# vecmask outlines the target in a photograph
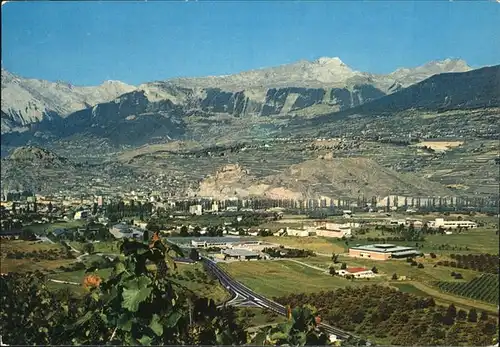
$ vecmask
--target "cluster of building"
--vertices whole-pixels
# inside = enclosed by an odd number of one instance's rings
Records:
[[[304,226],[301,228],[286,228],[286,235],[291,236],[305,237],[310,236],[318,236],[336,238],[341,238],[345,237],[348,238],[352,236],[352,229],[361,227],[359,223],[352,222],[344,223],[334,223],[330,221],[316,221],[313,226]]]
[[[426,223],[429,228],[437,229],[442,228],[446,230],[451,229],[456,229],[460,228],[469,229],[477,228],[478,226],[477,222],[460,220],[454,221],[447,221],[443,218],[437,218],[433,221],[426,222],[417,219],[409,218],[404,219],[396,220],[392,220],[388,223],[393,226],[402,225],[408,227],[412,225],[415,227],[419,228],[423,227],[424,223]]]
[[[118,223],[120,224],[113,225],[109,230],[112,235],[117,239],[128,238],[132,238],[139,239],[143,238],[144,233],[144,229],[140,229],[135,226],[127,225],[128,224]]]
[[[191,246],[199,249],[220,248],[220,254],[216,254],[215,257],[220,259],[251,260],[257,260],[267,256],[262,253],[263,249],[270,246],[262,241],[254,240],[242,240],[238,238],[232,238],[229,237],[225,238],[213,238],[195,239],[191,240]]]

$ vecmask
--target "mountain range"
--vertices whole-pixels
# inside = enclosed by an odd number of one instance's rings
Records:
[[[65,83],[20,78],[2,69],[2,109],[1,116],[2,144],[15,146],[25,144],[35,139],[43,142],[80,135],[107,139],[115,145],[141,145],[155,140],[184,139],[192,137],[192,123],[223,126],[238,119],[254,122],[272,122],[283,117],[302,118],[340,113],[365,113],[407,109],[417,107],[434,109],[460,107],[499,106],[498,66],[474,70],[463,60],[451,59],[431,62],[415,68],[402,68],[386,75],[355,71],[337,58],[321,58],[315,61],[301,61],[291,64],[239,73],[234,75],[193,78],[181,78],[145,83],[135,87],[118,81],[108,81],[96,87],[78,87]],[[328,119],[323,117],[317,117],[319,123]]]

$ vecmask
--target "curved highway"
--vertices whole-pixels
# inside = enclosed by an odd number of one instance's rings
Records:
[[[281,315],[287,315],[287,308],[254,292],[250,289],[232,278],[224,271],[217,266],[217,263],[205,257],[202,257],[203,261],[206,265],[208,270],[215,276],[216,276],[222,285],[232,292],[233,296],[236,295],[242,297],[260,307],[269,309]],[[355,337],[354,335],[324,323],[320,323],[319,326],[324,332],[335,335],[337,338],[346,339],[351,336]]]

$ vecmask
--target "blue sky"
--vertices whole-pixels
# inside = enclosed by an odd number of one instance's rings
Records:
[[[167,1],[121,2],[110,1],[38,2],[6,3],[2,8],[2,66],[12,72],[26,77],[68,81],[76,85],[94,85],[106,80],[120,80],[133,84],[182,76],[199,76],[235,73],[249,69],[279,65],[303,59],[313,60],[323,56],[339,57],[353,69],[378,73],[388,73],[399,67],[417,66],[429,61],[448,58],[462,58],[475,67],[500,64],[500,4],[493,2],[429,1],[347,2],[335,1],[313,2],[271,1],[237,2],[223,1],[171,2]]]

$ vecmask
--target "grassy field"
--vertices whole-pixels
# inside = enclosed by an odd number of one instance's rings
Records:
[[[94,247],[94,252],[97,253],[105,253],[109,254],[114,253],[119,253],[118,242],[119,241],[100,241],[102,242],[93,243]],[[80,251],[83,251],[83,247],[86,243],[82,243],[73,241],[74,242],[69,242],[70,245],[76,249]]]
[[[237,262],[221,264],[222,268],[245,285],[263,295],[269,297],[278,297],[294,293],[303,292],[310,293],[325,290],[331,290],[342,287],[375,283],[380,282],[376,280],[351,281],[338,277],[333,277],[311,268],[293,262],[283,261],[259,261],[257,262]]]
[[[427,297],[429,296],[426,292],[419,289],[412,284],[410,283],[401,283],[395,282],[390,284],[392,285],[390,286],[396,287],[399,291],[412,294],[418,296]]]
[[[479,310],[485,310],[489,312],[496,312],[495,306],[490,304],[448,293],[444,293],[432,285],[436,281],[441,280],[465,283],[479,275],[478,273],[470,270],[458,269],[465,279],[455,281],[450,274],[454,269],[442,267],[432,267],[432,263],[438,259],[428,259],[425,267],[420,269],[412,266],[404,261],[395,261],[377,262],[361,259],[355,259],[347,257],[339,257],[340,263],[335,266],[340,267],[341,262],[346,262],[349,267],[355,267],[362,266],[370,269],[375,265],[382,276],[368,280],[347,280],[337,276],[333,277],[311,268],[293,262],[281,261],[235,262],[220,265],[235,278],[257,292],[268,297],[277,297],[289,294],[302,292],[306,293],[333,290],[342,287],[374,284],[391,285],[402,291],[426,297],[430,296],[434,298],[436,302],[445,305],[453,303],[458,307],[468,310],[473,307]],[[328,257],[316,257],[296,259],[304,263],[327,269],[332,263]],[[392,273],[408,277],[403,281],[391,281]]]
[[[48,277],[52,279],[71,282],[78,283],[82,283],[85,276],[86,276],[85,271],[86,270],[78,270],[80,271],[64,272],[59,272]],[[106,269],[100,269],[96,272],[101,278],[105,279],[109,277],[112,271],[111,267]]]
[[[246,318],[248,319],[249,327],[259,327],[281,323],[286,321],[286,318],[284,316],[278,315],[271,316],[271,315],[261,308],[253,307],[238,307],[237,311],[240,322]]]
[[[40,243],[28,241],[16,240],[0,240],[0,269],[2,273],[13,272],[25,272],[38,270],[42,271],[47,270],[54,270],[61,266],[67,266],[75,261],[71,259],[46,260],[34,261],[36,260],[28,258],[24,259],[11,259],[5,258],[6,254],[14,251],[25,252],[57,250],[64,250],[64,247],[58,244]]]
[[[478,228],[465,231],[459,234],[455,233],[448,235],[443,235],[439,234],[433,235],[425,235],[425,241],[419,241],[418,244],[424,246],[420,250],[425,253],[431,252],[444,254],[459,253],[482,253],[499,254],[499,235],[495,235],[496,229],[492,228]],[[369,241],[368,238],[380,238],[397,236],[386,232],[383,235],[381,231],[370,229],[366,234],[360,235],[356,235],[356,239],[349,240],[347,245],[344,241],[337,239],[324,239],[344,251],[338,251],[339,253],[348,251],[349,246],[360,244],[361,245],[377,243],[376,241]],[[410,246],[414,247],[417,242],[411,241],[388,241],[388,243],[404,246]],[[439,249],[443,245],[447,245],[446,249]]]
[[[426,236],[426,241],[424,244],[424,248],[426,247],[431,250],[436,250],[438,245],[443,244],[447,244],[456,246],[467,247],[470,249],[470,253],[482,253],[499,254],[499,235],[494,234],[497,229],[491,228],[479,228],[477,229],[473,229],[460,233],[461,234],[456,233],[449,235],[430,235]],[[453,251],[448,251],[449,253],[453,253]],[[460,253],[466,253],[465,251]]]
[[[19,240],[8,240],[2,239],[0,242],[0,250],[1,256],[9,252],[17,251],[22,252],[28,252],[49,250],[54,249],[58,250],[59,249],[64,249],[64,247],[58,244],[54,244],[38,242],[27,241]]]
[[[308,249],[316,252],[325,254],[338,253],[343,253],[345,250],[341,243],[335,243],[330,240],[326,238],[318,237],[296,237],[290,236],[276,237],[273,236],[269,237],[265,237],[257,238],[267,242],[274,243],[289,247],[300,249]]]
[[[54,270],[62,266],[67,266],[73,263],[75,261],[70,259],[52,260],[41,260],[37,262],[32,259],[1,259],[0,269],[2,273],[13,272],[18,272],[20,273],[39,270],[40,271]]]
[[[419,268],[412,266],[404,260],[373,261],[373,260],[354,258],[346,256],[338,256],[339,263],[335,265],[338,269],[344,261],[348,267],[364,267],[370,270],[374,265],[377,269],[379,275],[382,275],[380,280],[389,281],[395,272],[399,277],[404,276],[409,280],[420,282],[428,285],[433,286],[436,281],[450,281],[459,283],[474,279],[480,273],[470,270],[458,269],[440,266],[432,267],[441,258],[431,259],[430,257],[417,259],[424,265],[424,268]],[[304,258],[296,259],[302,262],[322,268],[327,269],[333,264],[329,257],[315,256],[317,257]],[[464,279],[456,280],[450,275],[453,271],[461,273]]]

